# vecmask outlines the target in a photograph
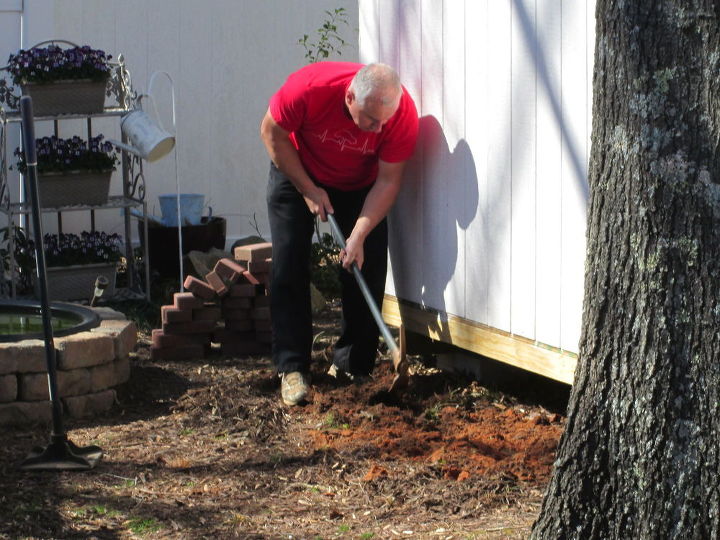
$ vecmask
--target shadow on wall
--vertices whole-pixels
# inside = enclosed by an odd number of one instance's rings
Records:
[[[459,245],[464,242],[464,233],[476,216],[479,202],[477,173],[471,150],[466,141],[461,139],[451,152],[442,126],[434,116],[425,116],[420,119],[419,138],[415,154],[406,166],[404,186],[389,221],[390,251],[391,266],[396,296],[444,313],[464,307],[466,293],[464,259],[464,248],[459,251]],[[446,317],[445,320],[436,319],[433,327],[428,328],[430,337],[451,343]],[[448,288],[448,284],[459,271],[461,275],[456,287]]]

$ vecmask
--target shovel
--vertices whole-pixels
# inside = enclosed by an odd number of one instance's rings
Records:
[[[392,392],[397,389],[406,386],[408,381],[408,365],[403,351],[398,347],[382,317],[379,309],[357,264],[353,262],[351,268],[358,285],[383,337],[391,352],[395,376],[388,391]],[[345,239],[333,215],[327,214],[328,222],[329,222],[336,241],[343,251],[346,247]]]

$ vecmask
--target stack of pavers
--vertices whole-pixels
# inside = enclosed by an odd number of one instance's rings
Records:
[[[152,330],[151,354],[153,359],[180,360],[202,358],[209,354],[213,343],[219,343],[222,355],[239,356],[270,353],[271,340],[270,299],[270,273],[272,262],[272,247],[270,243],[259,243],[234,248],[234,260],[227,258],[220,259],[203,280],[188,275],[183,285],[187,292],[175,293],[173,305],[161,306],[162,328]]]

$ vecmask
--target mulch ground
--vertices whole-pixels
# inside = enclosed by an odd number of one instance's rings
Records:
[[[87,472],[29,473],[17,469],[32,445],[46,445],[50,428],[44,425],[5,431],[0,457],[0,538],[475,538],[526,538],[537,513],[565,420],[562,413],[566,390],[539,382],[524,390],[502,391],[433,368],[426,359],[413,358],[411,384],[399,394],[387,393],[393,375],[388,357],[384,354],[372,382],[364,385],[339,385],[325,374],[337,325],[337,309],[329,308],[316,322],[318,337],[314,343],[313,392],[307,405],[288,409],[279,401],[279,381],[268,357],[224,358],[219,355],[187,362],[153,362],[148,355],[149,338],[144,334],[132,361],[132,379],[118,391],[118,403],[108,414],[88,420],[67,420],[69,438],[78,445],[98,444],[105,454],[96,468]]]

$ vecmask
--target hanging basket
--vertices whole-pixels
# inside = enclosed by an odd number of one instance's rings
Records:
[[[92,298],[95,286],[95,282],[98,276],[105,276],[108,280],[108,285],[105,290],[103,296],[110,297],[114,294],[117,271],[117,265],[113,263],[100,263],[96,264],[51,267],[46,268],[49,301],[61,301],[87,299]],[[36,292],[39,297],[39,288],[36,282],[35,286]]]
[[[35,116],[50,116],[66,114],[91,114],[103,112],[104,106],[107,81],[96,81],[81,79],[83,80],[60,80],[43,84],[33,83],[27,83],[21,84],[22,94],[30,96],[33,102],[33,111]]]
[[[38,184],[40,203],[42,208],[55,208],[63,206],[71,206],[104,205],[108,200],[110,183],[112,174],[112,170],[106,171],[78,171],[58,173],[43,173],[38,176]]]

